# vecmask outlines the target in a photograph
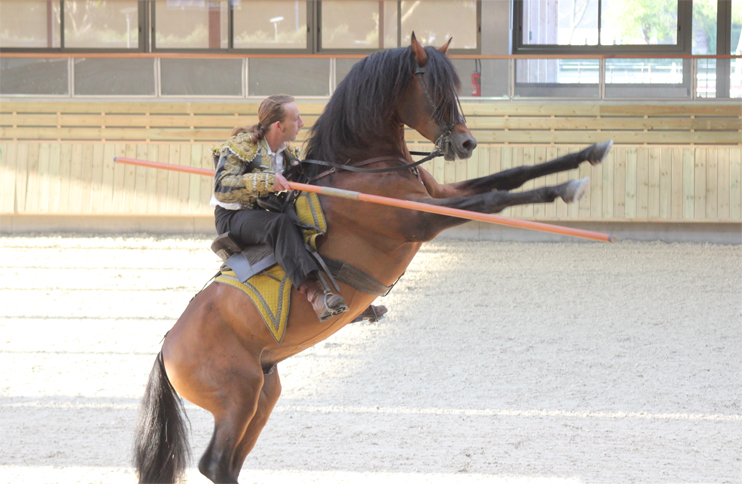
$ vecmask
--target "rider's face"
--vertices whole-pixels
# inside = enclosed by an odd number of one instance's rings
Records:
[[[284,111],[286,114],[284,121],[280,122],[279,126],[282,136],[283,141],[294,141],[298,135],[299,131],[304,125],[300,115],[299,110],[296,104],[292,102],[284,105]]]

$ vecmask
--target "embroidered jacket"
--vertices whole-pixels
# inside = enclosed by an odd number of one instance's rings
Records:
[[[222,144],[211,148],[216,167],[214,195],[217,200],[224,203],[239,203],[243,208],[254,209],[256,198],[272,193],[275,180],[275,172],[271,171],[271,160],[265,140],[254,142],[250,133],[241,133],[232,137]],[[299,150],[293,146],[287,143],[283,152],[284,166],[288,167],[298,162]]]

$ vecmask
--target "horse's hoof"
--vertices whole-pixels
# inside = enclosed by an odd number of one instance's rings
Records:
[[[596,165],[600,164],[604,161],[608,154],[613,144],[613,140],[608,140],[608,141],[596,144],[592,146],[590,151],[588,155],[588,160],[591,165]]]
[[[590,178],[587,177],[579,180],[573,180],[565,184],[563,192],[561,196],[566,203],[572,203],[580,201],[586,194],[590,186]]]

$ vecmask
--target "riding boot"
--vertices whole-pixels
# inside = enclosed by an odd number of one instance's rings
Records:
[[[317,280],[306,281],[299,286],[298,290],[305,296],[312,306],[320,322],[323,322],[331,318],[348,310],[348,307],[344,300],[341,296],[324,289],[321,283]]]
[[[386,307],[382,305],[371,305],[354,319],[351,323],[362,322],[362,321],[377,322],[384,317],[384,316],[388,311]]]

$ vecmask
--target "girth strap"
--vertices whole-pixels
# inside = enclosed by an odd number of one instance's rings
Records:
[[[338,280],[351,286],[360,291],[378,296],[386,296],[395,285],[386,286],[365,272],[349,264],[323,256],[324,261],[334,277]]]

